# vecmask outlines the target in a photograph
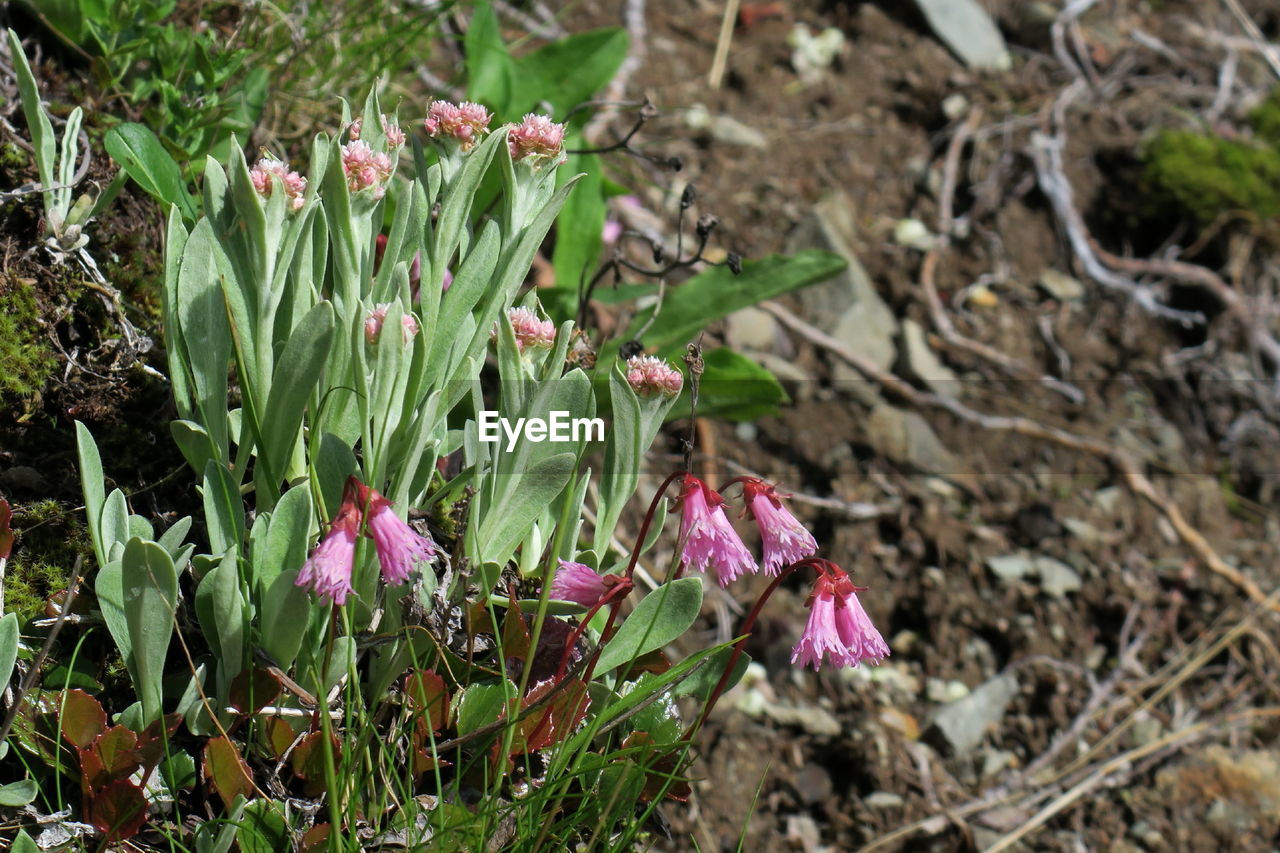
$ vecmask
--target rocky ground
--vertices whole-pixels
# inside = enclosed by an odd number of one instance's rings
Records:
[[[636,145],[685,162],[680,174],[647,171],[623,156],[617,166],[640,190],[640,214],[660,229],[687,182],[697,186],[699,211],[720,215],[722,245],[751,256],[815,246],[843,254],[846,274],[767,308],[742,311],[714,332],[782,377],[793,404],[753,424],[702,424],[697,462],[713,482],[750,470],[783,484],[833,560],[856,572],[864,603],[894,650],[882,666],[846,672],[799,672],[786,660],[806,614],[801,581],[779,589],[748,648],[756,664],[703,730],[690,804],[663,807],[673,839],[664,849],[745,850],[1255,850],[1273,847],[1280,827],[1276,590],[1279,584],[1274,329],[1275,223],[1242,217],[1208,228],[1143,198],[1137,155],[1153,128],[1202,124],[1230,135],[1276,80],[1256,39],[1280,41],[1280,12],[1263,0],[1071,3],[987,1],[980,7],[1002,36],[960,31],[907,3],[804,0],[742,3],[725,52],[721,4],[587,0],[564,19],[567,27],[626,24],[634,53],[614,96],[649,97],[661,108]],[[20,279],[40,280],[42,327],[63,353],[57,377],[39,400],[3,415],[0,487],[18,506],[24,536],[71,537],[75,529],[57,512],[38,515],[44,500],[77,500],[70,420],[89,420],[115,470],[136,470],[136,487],[167,511],[192,499],[157,412],[168,391],[121,347],[120,318],[154,329],[150,291],[127,276],[157,266],[140,253],[157,221],[126,197],[100,226],[101,240],[133,234],[106,273],[126,294],[122,310],[90,288],[60,286],[27,250],[36,223],[6,219],[0,298]],[[698,643],[729,637],[765,581],[710,598]],[[154,441],[109,428],[152,419]],[[708,82],[719,47],[725,57],[718,87]],[[627,124],[597,126],[600,143]]]

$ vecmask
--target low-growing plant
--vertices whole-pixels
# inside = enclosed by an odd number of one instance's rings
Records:
[[[126,667],[137,701],[109,719],[74,690],[23,698],[13,734],[27,759],[81,784],[81,818],[107,843],[148,831],[195,850],[318,848],[502,849],[627,848],[640,838],[660,801],[687,798],[689,748],[713,704],[747,667],[742,645],[767,597],[795,570],[815,571],[810,618],[792,657],[797,664],[850,666],[889,654],[844,571],[826,560],[770,484],[743,476],[716,490],[684,470],[672,471],[652,496],[634,541],[617,544],[618,520],[637,489],[645,456],[683,389],[700,384],[704,361],[690,356],[683,372],[660,354],[590,357],[574,320],[550,321],[525,283],[533,259],[576,182],[560,177],[566,128],[539,114],[493,129],[485,106],[434,101],[422,122],[430,149],[371,93],[358,117],[344,107],[339,138],[316,136],[306,177],[277,159],[205,161],[202,214],[189,227],[177,206],[169,209],[163,291],[169,378],[177,411],[171,434],[197,476],[204,514],[199,529],[186,517],[159,534],[118,489],[107,492],[102,461],[88,429],[77,426],[87,520],[98,568],[92,583],[98,611]],[[816,253],[800,260],[800,274],[777,258],[716,271],[669,296],[657,348],[683,348],[709,317],[818,277],[834,262]],[[671,661],[663,650],[695,624],[706,572],[723,586],[762,568],[774,579],[742,625],[742,638]],[[661,580],[631,607],[639,559],[656,546],[667,520],[669,488],[681,521],[674,555]],[[722,490],[738,487],[764,547],[758,561],[728,521]],[[172,802],[173,817],[139,820],[144,806]],[[500,188],[491,205],[476,203],[488,175]],[[676,711],[679,696],[700,706],[691,723]],[[193,807],[222,817],[201,821]]]

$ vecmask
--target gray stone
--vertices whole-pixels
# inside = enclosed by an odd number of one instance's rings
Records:
[[[997,724],[1004,714],[1008,705],[1018,691],[1018,682],[1012,675],[999,675],[982,684],[968,695],[937,710],[932,717],[931,729],[940,735],[956,756],[969,753],[981,743],[988,729]]]
[[[1065,597],[1067,593],[1078,591],[1083,584],[1078,573],[1069,566],[1053,558],[1041,556],[1036,558],[1035,565],[1040,577],[1040,585],[1043,591],[1053,597],[1061,599]]]
[[[1035,565],[1031,558],[1024,554],[1011,554],[990,557],[985,561],[988,567],[1002,582],[1009,583],[1025,578],[1035,572]]]
[[[889,369],[898,354],[894,342],[897,333],[897,322],[891,310],[878,293],[852,247],[856,241],[856,216],[853,204],[846,192],[836,191],[820,199],[814,206],[811,216],[800,224],[788,238],[786,250],[792,253],[812,248],[833,252],[841,256],[848,264],[842,272],[827,281],[802,289],[799,293],[803,315],[823,331],[831,334],[853,350],[866,356],[882,368]],[[865,402],[872,403],[879,399],[878,394],[856,371],[839,361],[833,368],[833,379]]]
[[[1082,519],[1074,518],[1064,518],[1061,523],[1071,535],[1085,545],[1091,546],[1101,544],[1104,537],[1103,533],[1095,527]]]
[[[821,839],[821,831],[816,821],[807,815],[788,815],[786,819],[786,839],[794,844],[798,844],[803,853],[815,853],[818,849]]]
[[[778,322],[772,315],[760,308],[750,306],[731,313],[726,319],[725,335],[728,345],[735,349],[749,349],[765,351],[774,349],[778,339]]]
[[[1083,299],[1086,292],[1084,286],[1079,280],[1056,269],[1047,268],[1041,272],[1037,283],[1044,291],[1054,298],[1063,301],[1078,301]]]
[[[917,5],[935,34],[966,64],[973,67],[1005,71],[1011,68],[1012,62],[1002,35],[990,16],[976,0],[916,0]]]
[[[920,380],[937,394],[950,397],[957,397],[960,387],[956,374],[943,364],[927,343],[926,334],[922,326],[913,320],[904,319],[901,326],[902,338],[902,354],[906,370],[911,375]]]
[[[905,801],[903,797],[895,793],[884,791],[876,791],[862,799],[863,804],[870,808],[879,809],[895,808],[904,805]]]
[[[841,733],[841,726],[832,714],[824,709],[812,705],[796,706],[780,703],[766,704],[763,709],[764,714],[780,725],[794,725],[813,735],[833,738]]]
[[[879,404],[874,407],[867,419],[866,426],[868,441],[874,450],[897,463],[909,466],[926,473],[947,477],[953,477],[959,470],[959,462],[942,443],[924,418],[917,413],[903,411],[887,404]]]
[[[1094,495],[1094,502],[1101,512],[1109,515],[1115,512],[1117,502],[1122,496],[1123,492],[1119,487],[1111,486],[1096,491]]]
[[[834,787],[832,780],[828,772],[819,765],[811,763],[806,765],[794,773],[791,778],[791,782],[803,804],[807,806],[811,806],[824,801],[832,795]]]

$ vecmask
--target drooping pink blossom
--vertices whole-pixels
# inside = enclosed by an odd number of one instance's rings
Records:
[[[653,356],[639,355],[631,357],[627,362],[626,377],[628,383],[638,396],[650,397],[660,394],[671,396],[679,395],[682,385],[682,374],[664,360]]]
[[[836,667],[853,667],[864,661],[878,661],[890,654],[890,650],[858,600],[857,591],[866,591],[854,585],[846,572],[828,561],[818,561],[819,573],[807,602],[810,614],[800,639],[793,650],[791,662],[803,667],[812,664],[816,671],[825,659]]]
[[[269,198],[273,190],[273,176],[280,179],[290,210],[295,212],[303,206],[307,180],[297,172],[289,170],[287,162],[265,157],[260,159],[250,171],[250,177],[256,191],[264,198]]]
[[[586,607],[590,607],[598,603],[612,586],[607,579],[585,564],[559,559],[559,568],[553,579],[549,593],[551,599],[574,602]]]
[[[384,152],[375,152],[365,141],[355,140],[342,146],[342,162],[349,190],[353,193],[372,188],[374,198],[379,199],[385,194],[387,182],[391,176],[394,167],[390,157]]]
[[[366,316],[364,324],[364,332],[367,343],[371,345],[376,344],[380,337],[381,331],[390,307],[390,303],[379,303]],[[403,340],[406,344],[419,332],[419,327],[415,317],[410,312],[406,312],[401,315],[402,335]]]
[[[816,540],[811,532],[802,525],[782,503],[773,486],[756,478],[744,478],[742,482],[745,507],[759,527],[763,548],[763,566],[768,574],[775,575],[785,566],[815,554],[818,549]]]
[[[433,139],[458,143],[463,151],[470,150],[488,130],[492,116],[482,105],[470,102],[455,104],[438,99],[430,105],[427,117],[424,121],[424,129]]]
[[[549,117],[530,113],[518,124],[511,125],[508,134],[508,144],[512,160],[517,162],[532,157],[531,163],[536,167],[549,160],[556,163],[562,155],[565,125],[553,122]]]
[[[506,311],[514,333],[518,350],[522,354],[532,348],[550,349],[554,344],[556,329],[555,324],[550,320],[542,320],[533,309],[526,307],[514,307]],[[495,328],[490,336],[496,338],[498,328]]]
[[[743,574],[757,572],[758,566],[727,518],[723,508],[724,500],[718,493],[696,477],[686,473],[678,502],[681,514],[680,536],[684,542],[682,560],[692,568],[705,572],[708,566],[714,568],[718,582],[723,588]]]
[[[389,585],[398,585],[407,582],[419,564],[432,561],[438,553],[437,545],[429,538],[421,535],[395,514],[390,501],[373,489],[360,485],[361,500],[366,506],[368,532],[374,542],[383,578]]]
[[[316,547],[301,569],[295,581],[295,586],[311,588],[321,599],[328,599],[338,606],[344,605],[348,594],[354,592],[351,581],[356,540],[358,535],[361,515],[359,509],[352,500],[346,498],[332,524],[329,532]]]

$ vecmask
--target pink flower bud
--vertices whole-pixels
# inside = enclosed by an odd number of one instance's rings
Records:
[[[532,156],[531,164],[536,168],[546,161],[558,162],[563,153],[564,125],[552,122],[549,117],[531,113],[526,115],[521,123],[511,126],[508,135],[509,150],[513,161],[520,161]]]
[[[550,598],[562,601],[574,602],[586,607],[591,607],[599,602],[611,587],[608,579],[584,564],[561,559],[549,591]]]
[[[526,307],[508,308],[507,315],[512,326],[519,352],[523,353],[532,348],[550,349],[554,344],[556,329],[553,321],[540,319],[535,311]],[[491,336],[496,338],[497,332],[496,326]]]
[[[447,101],[437,100],[430,105],[424,127],[429,136],[436,140],[449,141],[459,144],[463,151],[469,151],[483,134],[487,133],[492,117],[484,107],[476,103],[466,102],[456,105]]]
[[[270,198],[273,190],[273,176],[280,179],[285,196],[289,199],[289,209],[295,212],[301,209],[305,202],[306,179],[296,172],[289,170],[287,164],[282,161],[270,158],[261,158],[250,171],[251,182],[258,194],[265,198]]]
[[[682,375],[666,361],[653,356],[634,356],[627,361],[626,380],[638,396],[650,397],[660,394],[671,396],[679,395],[682,385]]]
[[[379,303],[366,316],[364,324],[364,332],[367,344],[373,345],[378,342],[385,319],[391,303]],[[418,333],[419,329],[416,319],[411,313],[405,312],[401,318],[403,342],[408,344],[412,337]]]
[[[397,124],[390,122],[385,114],[380,116],[383,131],[388,145],[393,148],[398,148],[404,145],[406,140],[406,136],[402,128]]]

